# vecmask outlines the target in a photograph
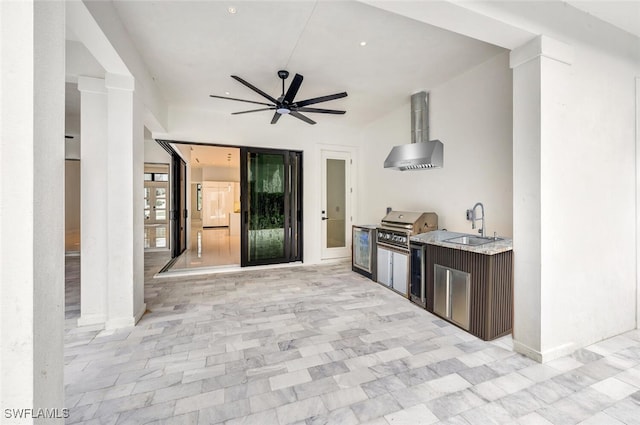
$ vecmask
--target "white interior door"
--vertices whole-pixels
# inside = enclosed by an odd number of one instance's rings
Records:
[[[349,152],[322,150],[322,176],[321,180],[322,206],[321,214],[322,226],[322,259],[347,257],[350,255],[351,235],[351,156]]]
[[[213,182],[207,181],[203,183],[203,208],[202,213],[203,227],[228,227],[230,223],[230,214],[233,210],[233,182]]]
[[[203,190],[203,208],[202,212],[203,226],[206,227],[214,227],[218,225],[217,219],[218,215],[218,191],[217,186],[213,186],[209,183],[205,183]]]

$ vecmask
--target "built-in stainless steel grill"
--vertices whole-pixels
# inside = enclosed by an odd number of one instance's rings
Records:
[[[410,236],[431,231],[438,229],[438,219],[437,214],[430,212],[413,212],[391,211],[381,220],[381,226],[378,230],[377,235],[377,241],[379,245],[387,246],[409,252],[409,240]]]

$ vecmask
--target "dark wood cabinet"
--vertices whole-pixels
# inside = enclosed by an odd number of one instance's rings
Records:
[[[484,340],[491,340],[507,334],[511,333],[513,324],[513,250],[491,255],[483,254],[457,249],[428,244],[426,248],[426,264],[427,310],[435,314],[434,307],[434,295],[435,277],[434,266],[438,265],[470,274],[469,307],[469,328],[465,330]],[[450,320],[442,316],[446,320]]]

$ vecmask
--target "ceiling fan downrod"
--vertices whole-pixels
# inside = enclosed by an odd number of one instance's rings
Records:
[[[289,72],[285,70],[279,70],[277,74],[282,81],[282,94],[278,100],[280,103],[275,111],[279,114],[282,115],[290,113],[290,109],[284,104],[285,90],[285,80],[289,77]]]

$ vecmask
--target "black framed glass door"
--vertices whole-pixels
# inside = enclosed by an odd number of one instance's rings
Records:
[[[176,257],[186,250],[186,241],[187,229],[186,222],[188,211],[186,205],[186,163],[175,151],[172,155],[172,199],[172,204],[170,217],[171,221],[172,241],[171,247],[172,257]]]
[[[298,261],[302,261],[302,152],[253,148],[241,148],[242,215],[241,226],[241,266],[272,264]]]

